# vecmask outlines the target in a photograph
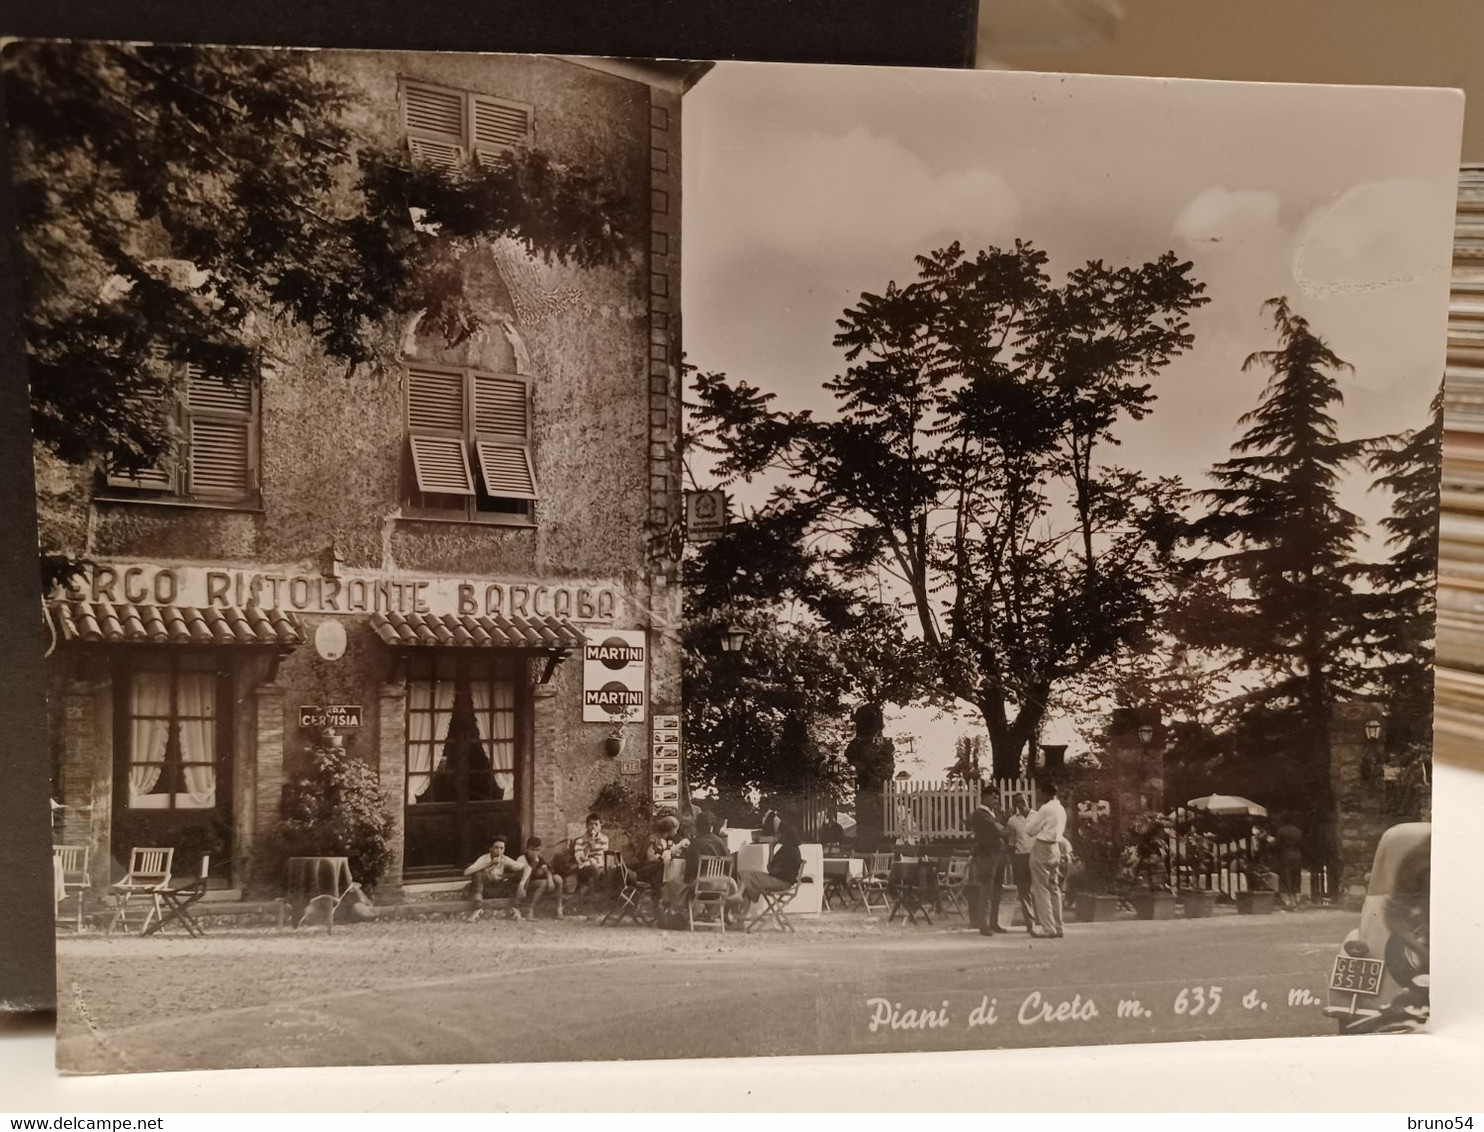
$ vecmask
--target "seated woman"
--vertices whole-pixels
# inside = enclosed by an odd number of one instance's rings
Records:
[[[783,892],[798,883],[803,863],[800,849],[801,839],[798,829],[789,822],[780,822],[778,826],[778,843],[766,871],[750,870],[742,872],[739,878],[743,897],[749,904],[757,900],[762,892]]]
[[[679,820],[672,816],[666,816],[658,820],[644,848],[642,860],[636,871],[637,879],[652,886],[657,892],[664,882],[666,869],[672,859],[677,859],[680,853],[688,846],[689,842],[675,840],[679,830]]]
[[[762,844],[776,844],[780,839],[779,832],[780,818],[777,812],[772,809],[765,813],[761,827],[753,832],[752,839],[753,843]]]

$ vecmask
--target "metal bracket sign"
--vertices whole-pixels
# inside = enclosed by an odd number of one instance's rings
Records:
[[[686,537],[693,542],[709,541],[718,538],[725,530],[727,518],[727,501],[724,491],[694,491],[685,493],[686,527]]]
[[[299,724],[301,728],[359,728],[362,724],[362,705],[301,705],[299,709]]]

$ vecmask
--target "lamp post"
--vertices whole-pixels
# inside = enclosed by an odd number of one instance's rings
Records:
[[[1154,735],[1154,729],[1152,725],[1146,723],[1139,726],[1137,732],[1141,744],[1147,747],[1153,739]]]

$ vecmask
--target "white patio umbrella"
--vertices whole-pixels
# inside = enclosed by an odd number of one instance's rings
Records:
[[[1208,812],[1215,815],[1244,815],[1256,817],[1266,817],[1268,812],[1265,807],[1244,797],[1220,794],[1212,794],[1187,801],[1186,805],[1191,808]]]

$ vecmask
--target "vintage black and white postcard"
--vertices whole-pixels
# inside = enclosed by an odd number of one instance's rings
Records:
[[[1433,637],[1444,341],[1462,100],[1450,92],[582,58],[15,43],[4,54],[44,575],[57,909],[59,1065],[70,1072],[948,1050],[1407,1030],[1428,1018]]]

